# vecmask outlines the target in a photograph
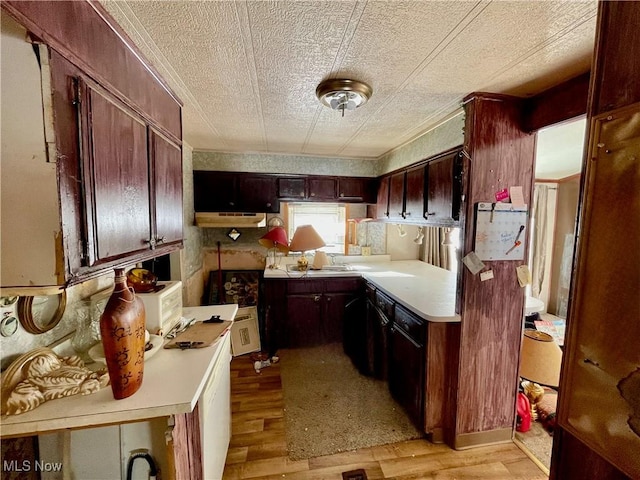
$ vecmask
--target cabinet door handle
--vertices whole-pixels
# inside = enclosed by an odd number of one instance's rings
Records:
[[[327,297],[326,301],[329,302],[331,302],[331,297]]]
[[[314,298],[314,302],[319,302],[321,298],[321,296],[319,295],[315,295]]]
[[[271,202],[267,202],[266,205],[266,207],[270,208],[272,206]]]
[[[164,241],[165,237],[163,236],[159,237],[156,237],[156,244],[160,244],[164,243]]]
[[[431,216],[436,215],[436,212],[427,212],[426,214],[427,216]]]
[[[156,240],[152,238],[151,239],[145,240],[143,240],[143,243],[148,244],[149,246],[152,250],[155,249],[156,244]]]

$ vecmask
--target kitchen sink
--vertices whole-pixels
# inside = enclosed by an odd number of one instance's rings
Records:
[[[322,267],[322,270],[335,271],[351,271],[352,269],[351,265],[344,264],[340,264],[338,265],[326,265]]]

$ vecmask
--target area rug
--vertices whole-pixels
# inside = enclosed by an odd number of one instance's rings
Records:
[[[534,456],[548,469],[550,468],[551,453],[553,438],[544,428],[539,422],[536,421],[531,423],[531,427],[529,431],[525,432],[515,432],[515,436],[527,449]]]
[[[414,426],[403,410],[390,396],[386,382],[361,375],[353,366],[350,360],[343,352],[341,344],[330,344],[312,348],[279,350],[281,374],[285,407],[285,426],[289,458],[297,460],[423,437],[422,433]]]

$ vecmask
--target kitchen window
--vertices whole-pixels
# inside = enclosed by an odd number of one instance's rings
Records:
[[[347,227],[346,222],[347,210],[345,204],[331,203],[288,203],[286,208],[287,214],[288,238],[291,239],[297,227],[301,225],[311,224],[327,245],[321,249],[325,252],[332,254],[345,254],[345,235]]]

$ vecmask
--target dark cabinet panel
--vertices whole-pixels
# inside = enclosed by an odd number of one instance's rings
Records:
[[[268,176],[250,175],[240,175],[238,181],[237,203],[242,207],[242,211],[253,212],[275,213],[280,211],[279,202],[277,198],[277,187],[273,177]]]
[[[368,334],[367,315],[367,301],[365,296],[359,295],[345,305],[345,310],[343,316],[343,346],[344,352],[352,361],[355,367],[363,374],[370,375],[368,360],[367,345]]]
[[[273,176],[232,172],[200,171],[193,171],[194,179],[194,207],[196,212],[251,212],[274,213],[279,211],[279,204],[276,191],[276,180]]]
[[[156,245],[165,245],[183,241],[183,217],[182,198],[183,194],[182,175],[182,156],[180,147],[151,129],[151,152],[154,183],[154,225]]]
[[[308,198],[311,200],[335,200],[337,196],[337,181],[335,178],[327,177],[308,177]]]
[[[459,153],[454,153],[443,158],[429,163],[427,166],[428,187],[426,216],[428,222],[441,225],[452,224],[459,219],[461,200],[461,159]]]
[[[357,298],[361,283],[359,278],[336,278],[327,279],[266,280],[265,285],[268,339],[265,339],[273,352],[278,348],[293,348],[342,341],[345,328],[344,324],[347,305]]]
[[[367,352],[369,369],[369,373],[378,379],[387,380],[389,368],[388,355],[389,344],[388,341],[388,333],[390,322],[388,317],[369,299],[367,305]]]
[[[326,343],[342,342],[343,338],[343,325],[347,303],[353,299],[353,294],[348,292],[343,293],[324,293],[322,299],[324,302],[324,312],[322,324],[322,334],[323,338]]]
[[[419,166],[419,167],[408,169],[406,172],[405,205],[403,218],[404,218],[410,221],[420,221],[424,217],[425,207],[425,201],[424,197],[425,187],[425,166]]]
[[[278,198],[285,199],[289,199],[302,200],[306,198],[306,179],[303,177],[278,177],[277,182],[278,187],[277,192]]]
[[[87,152],[84,162],[88,224],[88,266],[119,258],[131,253],[148,249],[151,238],[151,224],[147,126],[138,116],[116,100],[88,85],[82,84],[86,88],[84,96],[83,139]]]
[[[287,344],[290,348],[315,346],[323,343],[323,328],[322,324],[324,315],[323,298],[321,293],[315,294],[289,294],[287,297]]]
[[[376,207],[376,218],[384,220],[389,218],[389,207],[390,185],[390,176],[380,179],[378,187]]]
[[[462,166],[461,149],[458,147],[383,177],[379,180],[376,218],[401,223],[408,223],[441,226],[448,226],[456,224],[459,220],[462,198]]]
[[[286,326],[285,321],[287,313],[286,302],[287,280],[270,280],[264,282],[265,305],[264,310],[264,327],[261,340],[262,344],[266,345],[270,357],[276,354],[279,347],[287,345],[286,330]]]
[[[423,429],[424,389],[425,347],[416,342],[398,326],[391,324],[388,340],[389,344],[389,370],[388,381],[389,389],[394,399],[403,406],[412,420],[419,428]]]
[[[338,177],[338,192],[337,196],[340,201],[351,201],[369,203],[373,204],[377,202],[377,189],[378,183],[375,178],[358,178]]]
[[[194,208],[196,212],[226,212],[235,210],[237,203],[236,193],[237,191],[237,178],[235,174],[227,172],[203,171],[194,170],[193,174],[194,178]]]
[[[390,220],[403,220],[404,218],[405,205],[404,201],[405,183],[406,173],[403,171],[394,174],[390,176],[389,193],[389,204],[388,208]]]

